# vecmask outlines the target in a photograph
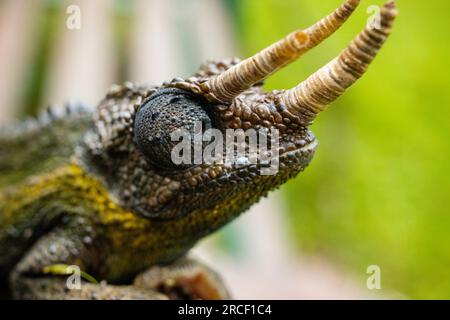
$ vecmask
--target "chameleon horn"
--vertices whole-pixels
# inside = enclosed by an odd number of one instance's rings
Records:
[[[292,33],[283,39],[273,44],[251,57],[232,67],[223,73],[205,83],[208,91],[218,100],[224,102],[230,101],[235,97],[257,83],[284,66],[292,62],[309,50],[316,46],[336,31],[344,23],[357,7],[359,0],[348,0],[332,13],[317,23],[305,30],[299,30]]]
[[[349,45],[339,56],[294,88],[283,92],[279,97],[280,103],[284,104],[291,113],[299,116],[305,124],[310,124],[319,112],[325,110],[328,105],[340,96],[365,73],[368,67],[375,57],[390,34],[397,12],[395,1],[391,0],[384,5],[380,11],[379,26],[367,26]]]

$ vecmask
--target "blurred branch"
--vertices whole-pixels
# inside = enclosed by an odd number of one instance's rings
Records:
[[[49,64],[52,59],[52,51],[61,29],[62,17],[61,2],[51,1],[46,1],[43,8],[44,12],[40,18],[38,24],[37,38],[32,61],[26,78],[24,82],[24,86],[22,96],[21,108],[19,116],[32,115],[36,115],[41,104],[44,90],[47,82],[47,73]]]

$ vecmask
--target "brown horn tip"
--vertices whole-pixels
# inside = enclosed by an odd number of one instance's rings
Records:
[[[316,46],[336,31],[351,15],[360,3],[360,0],[348,0],[332,13],[315,24],[305,30],[310,37],[310,41],[308,45],[308,49]]]

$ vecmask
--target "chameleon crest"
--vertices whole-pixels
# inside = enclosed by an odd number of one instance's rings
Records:
[[[263,80],[318,45],[337,30],[359,5],[359,0],[348,0],[331,14],[307,29],[296,31],[244,61],[236,59],[207,62],[189,79],[176,78],[159,86],[149,87],[127,83],[122,86],[114,86],[93,112],[69,109],[62,116],[48,115],[46,120],[25,125],[20,129],[6,131],[0,138],[0,278],[9,288],[11,294],[18,298],[156,298],[228,298],[228,292],[214,271],[184,256],[198,240],[216,230],[237,216],[268,193],[305,169],[313,157],[317,142],[309,127],[319,113],[340,96],[363,75],[389,35],[396,13],[395,1],[390,1],[382,8],[379,28],[366,27],[339,56],[294,88],[267,92],[262,89]],[[195,123],[201,123],[203,131],[214,128],[225,135],[227,130],[277,130],[276,150],[269,150],[267,156],[271,159],[276,156],[279,167],[275,174],[261,175],[261,164],[242,161],[209,163],[174,163],[172,156],[176,144],[170,135],[179,128],[195,135]],[[77,266],[86,275],[81,290],[66,290],[65,276],[68,266]],[[251,149],[249,139],[232,141],[236,147]],[[92,279],[105,280],[108,284],[94,284]]]

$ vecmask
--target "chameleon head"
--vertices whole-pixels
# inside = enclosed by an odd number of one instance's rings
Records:
[[[343,24],[359,4],[359,0],[348,0],[328,16],[307,29],[296,31],[245,60],[212,61],[206,64],[192,77],[185,79],[177,78],[154,89],[136,103],[129,126],[125,131],[130,133],[134,151],[128,149],[125,164],[115,165],[117,177],[113,181],[120,181],[118,191],[120,199],[146,216],[160,218],[173,218],[204,210],[214,213],[211,228],[245,209],[267,193],[301,171],[309,164],[317,145],[314,136],[308,128],[319,113],[340,96],[363,75],[389,35],[396,13],[395,1],[390,1],[380,10],[380,23],[378,27],[367,26],[338,57],[292,89],[266,92],[262,89],[262,81],[276,71],[292,62],[327,38]]]

